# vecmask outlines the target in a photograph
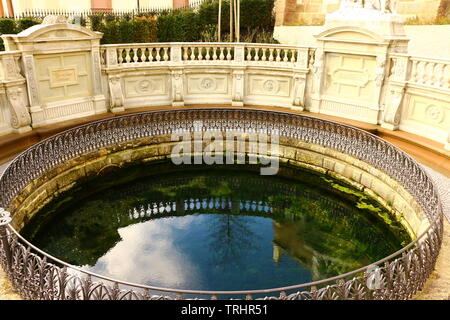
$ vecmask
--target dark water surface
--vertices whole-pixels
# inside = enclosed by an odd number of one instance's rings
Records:
[[[65,261],[103,275],[126,281],[156,286],[197,290],[237,290],[260,289],[292,285],[331,277],[374,262],[398,250],[410,240],[400,224],[382,207],[362,193],[328,177],[290,167],[282,167],[278,176],[260,176],[258,171],[249,166],[206,167],[198,166],[173,166],[169,162],[125,168],[81,182],[73,189],[57,198],[43,209],[26,227],[22,233],[41,249]]]

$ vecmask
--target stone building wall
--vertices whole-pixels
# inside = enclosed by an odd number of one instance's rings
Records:
[[[326,14],[336,11],[339,7],[341,0],[276,0],[275,11],[276,9],[276,26],[285,25],[321,25]],[[446,16],[450,15],[450,0],[398,0],[398,13],[402,15],[407,19],[416,17],[421,20],[426,21],[431,21],[440,16]]]

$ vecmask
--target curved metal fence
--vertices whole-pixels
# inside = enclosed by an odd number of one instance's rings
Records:
[[[335,277],[319,281],[280,288],[246,291],[199,291],[162,288],[130,283],[88,272],[49,255],[31,244],[10,226],[9,212],[0,210],[1,263],[14,287],[23,298],[60,300],[67,299],[123,300],[134,299],[223,299],[227,298],[258,299],[408,299],[421,289],[434,268],[442,241],[443,223],[441,203],[432,181],[417,162],[391,144],[365,131],[352,127],[320,119],[294,114],[270,111],[241,109],[189,109],[148,112],[123,116],[91,123],[60,133],[32,146],[14,159],[0,179],[0,207],[8,208],[12,200],[31,182],[49,170],[73,158],[98,149],[141,138],[198,130],[198,119],[202,124],[202,130],[231,131],[272,134],[316,144],[351,155],[386,173],[405,187],[415,198],[425,212],[430,224],[429,228],[415,240],[401,250],[369,266]],[[377,286],[371,285],[376,274]]]

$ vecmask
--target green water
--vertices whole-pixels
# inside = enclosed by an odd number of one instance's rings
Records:
[[[79,182],[75,188],[57,198],[43,209],[27,224],[22,234],[43,250],[65,261],[97,273],[126,281],[163,287],[198,290],[244,290],[286,286],[331,277],[374,262],[398,250],[410,240],[407,234],[385,209],[360,192],[331,178],[291,167],[282,167],[277,176],[260,176],[259,171],[250,166],[205,167],[201,166],[176,166],[164,162],[125,168]]]

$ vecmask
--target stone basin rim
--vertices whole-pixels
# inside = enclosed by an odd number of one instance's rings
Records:
[[[426,235],[430,235],[432,231],[438,230],[443,218],[441,200],[439,195],[436,191],[434,195],[438,200],[438,213],[433,219],[427,213],[427,218],[430,224],[423,233],[417,236],[417,238],[396,252],[382,259],[371,264],[338,276],[317,281],[284,287],[254,290],[228,291],[204,291],[166,288],[137,284],[107,277],[91,272],[83,270],[81,268],[71,265],[48,254],[35,246],[20,235],[12,226],[8,225],[8,230],[29,247],[42,255],[48,259],[83,274],[100,279],[135,288],[171,293],[186,294],[209,295],[248,295],[270,293],[313,287],[338,280],[347,278],[367,270],[371,266],[376,265],[380,265],[404,253],[421,241]],[[189,110],[183,109],[176,110],[171,109],[141,112],[141,113],[118,116],[112,119],[100,120],[81,125],[62,132],[47,138],[26,149],[15,157],[0,176],[0,182],[4,179],[8,170],[22,155],[55,138],[71,132],[97,124],[105,123],[109,121],[117,121],[128,118],[139,117],[150,114],[164,114],[190,112],[220,112],[225,113],[236,112],[241,113],[250,112],[254,112],[258,114],[276,114],[318,121],[324,124],[329,123],[339,127],[351,129],[378,140],[389,146],[414,163],[419,165],[413,158],[389,142],[369,132],[354,127],[350,125],[343,124],[333,121],[320,119],[313,116],[294,114],[287,111],[272,111],[253,109],[217,108],[190,108]],[[431,181],[432,189],[436,189],[433,181],[425,170],[421,169],[423,174]],[[238,122],[242,119],[230,119]],[[58,165],[66,161],[62,160]],[[76,154],[75,158],[81,156]],[[417,247],[411,250],[417,250]]]

